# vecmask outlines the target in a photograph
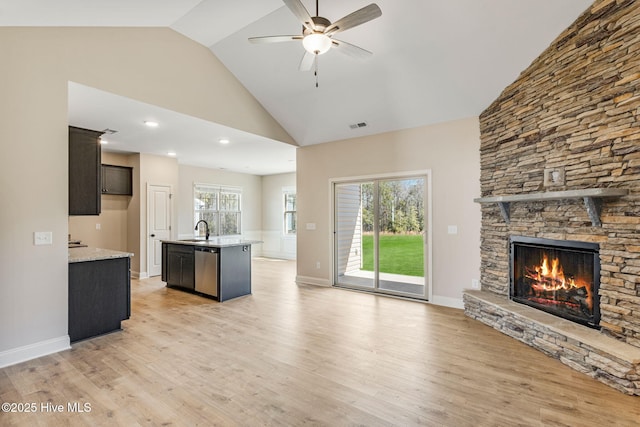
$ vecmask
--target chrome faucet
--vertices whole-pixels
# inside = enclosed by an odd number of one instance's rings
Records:
[[[208,240],[210,235],[209,230],[209,226],[207,222],[208,221],[203,220],[199,220],[196,224],[195,228],[196,232],[200,223],[204,223],[206,227],[206,240]]]

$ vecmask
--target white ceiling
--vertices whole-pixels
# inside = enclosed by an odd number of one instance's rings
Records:
[[[290,145],[190,116],[75,83],[69,82],[69,123],[76,126],[99,131],[110,129],[118,132],[111,134],[105,133],[102,138],[109,143],[103,146],[103,151],[145,153],[166,156],[170,152],[175,153],[179,163],[257,175],[268,175],[295,171],[295,147]],[[145,125],[144,121],[153,121],[160,124],[153,129]],[[229,144],[221,144],[219,139],[229,139]]]
[[[297,68],[304,51],[299,42],[256,45],[248,42],[247,37],[301,33],[301,25],[280,0],[94,0],[0,0],[0,26],[168,26],[210,48],[213,52],[301,146],[426,125],[479,115],[547,46],[591,4],[589,0],[320,0],[320,15],[334,22],[341,17],[374,1],[381,7],[382,17],[334,36],[373,52],[367,60],[356,60],[332,50],[319,57],[319,88],[315,87],[313,72],[300,72]],[[209,142],[194,141],[192,153],[179,154],[179,161],[185,163],[201,159],[203,149],[210,150]],[[301,0],[311,14],[315,16],[315,1]],[[131,141],[126,125],[121,125],[123,141]],[[348,125],[366,121],[367,127],[351,130]],[[134,104],[122,99],[123,108],[112,106],[116,112]],[[242,165],[246,172],[255,166]],[[182,116],[176,124],[187,120]],[[90,96],[88,87],[83,96]]]

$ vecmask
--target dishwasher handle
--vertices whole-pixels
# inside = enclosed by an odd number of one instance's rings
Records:
[[[218,248],[213,248],[197,247],[196,246],[195,251],[201,252],[216,253],[220,252]]]

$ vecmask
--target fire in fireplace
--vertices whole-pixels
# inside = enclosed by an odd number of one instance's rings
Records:
[[[594,328],[598,327],[600,317],[598,292],[600,274],[599,245],[594,243],[512,236],[510,240],[511,278],[510,296],[512,300],[543,310],[550,313]]]

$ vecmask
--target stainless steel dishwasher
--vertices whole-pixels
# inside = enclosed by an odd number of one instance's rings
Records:
[[[219,253],[218,248],[202,247],[195,247],[195,291],[203,293],[214,297],[218,297],[218,275]]]

